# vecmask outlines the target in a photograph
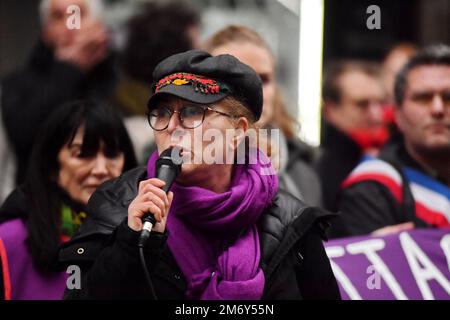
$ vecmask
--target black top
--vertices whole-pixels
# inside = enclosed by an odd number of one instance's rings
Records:
[[[137,244],[139,233],[134,231],[127,226],[127,207],[137,194],[138,182],[146,177],[146,167],[140,167],[126,173],[119,178],[104,184],[95,192],[88,205],[88,220],[81,226],[79,235],[74,237],[71,242],[65,245],[60,252],[60,261],[62,265],[76,264],[82,267],[82,277],[81,290],[66,290],[65,299],[134,299],[151,298],[139,259]],[[274,200],[273,205],[264,212],[258,222],[261,252],[261,260],[260,264],[265,276],[265,286],[263,299],[340,299],[339,290],[322,243],[327,222],[332,215],[322,210],[306,206],[288,193],[280,191]],[[170,250],[166,244],[167,234],[153,232],[145,249],[145,255],[156,293],[159,299],[185,299],[186,281]],[[80,247],[84,249],[82,255],[76,253]]]
[[[362,155],[362,151],[358,144],[343,132],[328,123],[325,128],[325,131],[321,148],[321,154],[315,165],[315,168],[319,176],[322,187],[322,191],[323,201],[325,209],[332,211],[337,211],[336,197],[340,189],[340,185],[352,170],[357,166],[361,159]]]
[[[56,60],[51,49],[40,41],[33,51],[27,65],[23,68],[5,77],[2,82],[1,110],[6,131],[17,159],[17,185],[24,181],[29,155],[39,128],[49,114],[63,103],[77,99],[91,98],[106,99],[112,93],[116,80],[116,74],[113,64],[113,57],[110,56],[87,73],[83,73],[74,65]]]
[[[21,185],[12,191],[8,196],[0,207],[0,224],[6,221],[19,218],[26,219],[31,209],[28,205],[28,202],[24,185]],[[69,207],[75,212],[79,212],[86,211],[86,207],[79,202],[72,199],[68,193],[57,185],[53,184],[52,189],[51,187],[52,194],[60,200],[61,204],[67,205]]]
[[[403,174],[402,168],[406,167],[410,167],[429,175],[417,162],[413,160],[406,150],[402,140],[393,140],[385,145],[380,151],[379,158],[388,162],[395,167],[403,179],[403,202],[399,203],[394,197],[387,187],[375,181],[366,181],[355,184],[343,190],[339,198],[339,210],[341,214],[340,218],[334,221],[334,227],[330,230],[333,237],[368,234],[376,230],[390,225],[394,225],[411,221],[418,227],[425,227],[429,225],[422,220],[415,216],[415,211],[414,200],[408,183]]]

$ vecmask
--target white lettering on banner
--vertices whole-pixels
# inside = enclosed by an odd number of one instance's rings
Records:
[[[434,297],[428,283],[432,279],[437,281],[445,290],[450,296],[450,283],[439,270],[430,260],[417,244],[407,232],[401,232],[399,239],[411,270],[424,299],[429,300],[434,299]],[[420,263],[423,267],[421,269]]]
[[[346,249],[349,253],[354,254],[359,254],[363,253],[372,264],[384,280],[394,295],[398,300],[407,300],[407,297],[387,266],[376,252],[382,250],[385,246],[385,242],[381,239],[373,239],[364,241],[347,245]]]
[[[447,265],[449,272],[450,270],[450,234],[448,234],[443,237],[440,242],[440,245],[443,251],[447,261]]]
[[[331,247],[326,247],[326,254],[330,260],[330,264],[332,268],[334,274],[337,280],[341,284],[343,289],[349,296],[351,300],[362,300],[362,298],[358,292],[349,279],[342,270],[331,258],[336,258],[341,257],[345,255],[345,251],[343,247],[339,246],[335,246]]]

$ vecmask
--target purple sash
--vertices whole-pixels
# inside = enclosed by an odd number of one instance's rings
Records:
[[[62,299],[66,284],[66,280],[68,275],[64,272],[43,273],[37,270],[34,266],[31,255],[26,245],[27,231],[25,224],[21,219],[15,219],[6,222],[0,225],[0,235],[3,245],[0,251],[2,259],[5,287],[5,298],[13,300],[58,300]],[[9,279],[6,277],[9,273]],[[5,257],[7,261],[4,261]]]

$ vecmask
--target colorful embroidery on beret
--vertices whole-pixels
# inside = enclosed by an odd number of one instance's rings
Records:
[[[196,91],[205,94],[216,94],[220,93],[221,89],[225,89],[224,85],[219,83],[215,80],[192,74],[186,73],[176,73],[165,77],[158,81],[155,87],[155,93],[159,91],[162,88],[170,84],[179,86],[191,84]]]

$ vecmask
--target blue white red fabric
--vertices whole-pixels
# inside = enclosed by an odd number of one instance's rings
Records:
[[[450,227],[450,187],[446,186],[435,179],[415,169],[408,167],[402,169],[404,175],[408,181],[415,203],[416,216],[431,225],[438,227]],[[387,187],[397,201],[402,204],[403,198],[403,180],[401,175],[394,166],[383,160],[371,157],[365,157],[361,163],[353,170],[343,183],[341,187],[346,188],[357,183],[365,181],[374,181]]]

